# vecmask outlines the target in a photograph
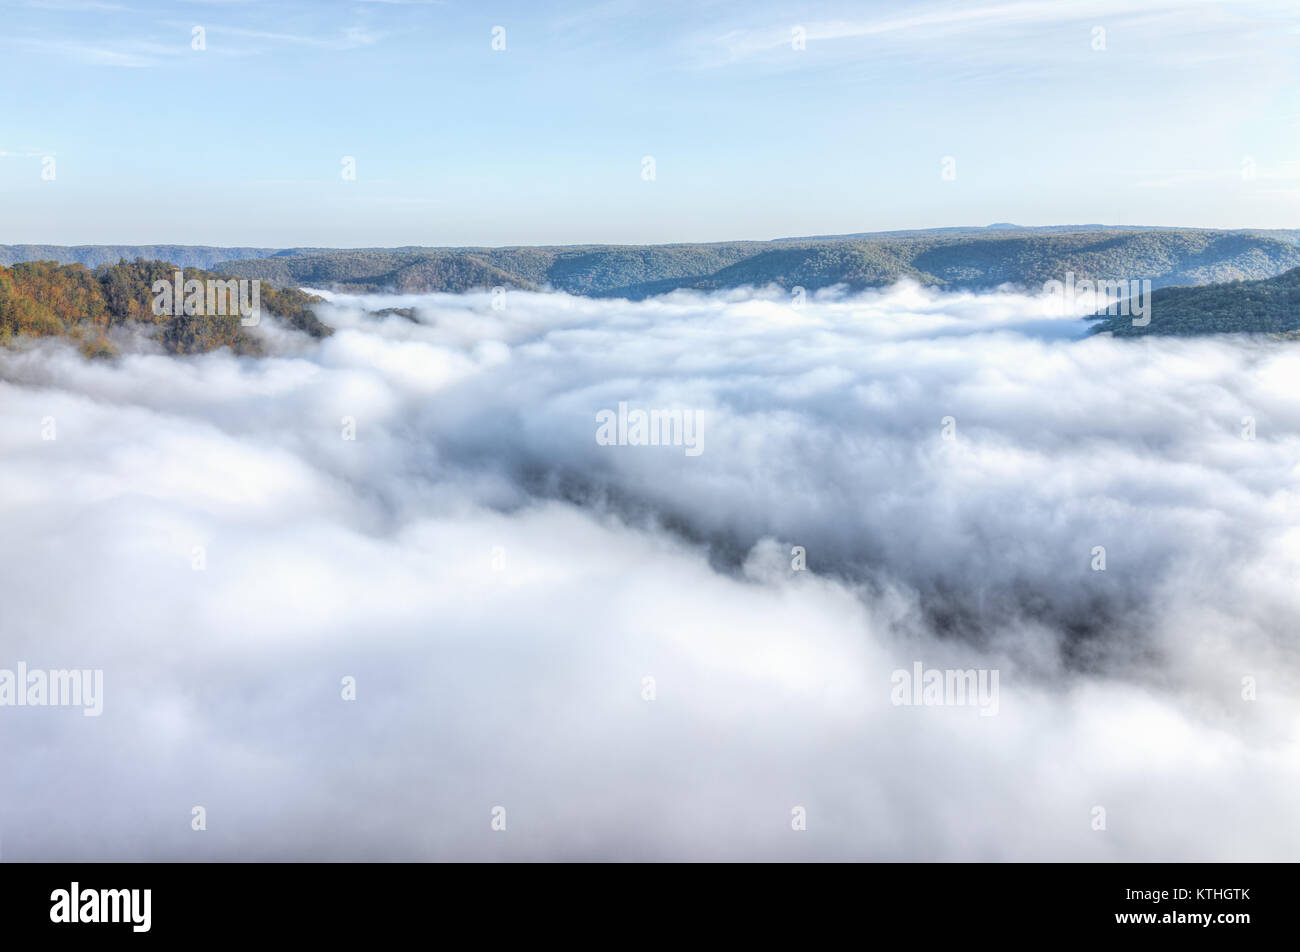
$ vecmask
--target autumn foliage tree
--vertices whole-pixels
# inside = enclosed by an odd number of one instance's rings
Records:
[[[262,341],[241,324],[240,315],[189,315],[173,313],[154,314],[155,282],[163,281],[172,286],[178,268],[166,262],[139,259],[101,266],[93,272],[79,264],[62,265],[52,261],[27,262],[0,268],[0,345],[22,337],[62,336],[78,341],[86,356],[110,356],[115,352],[106,333],[119,326],[134,325],[144,328],[171,354],[194,354],[227,346],[237,354],[257,354]],[[321,300],[294,288],[264,287],[260,291],[261,310],[317,338],[327,336],[333,330],[316,318],[311,306]],[[185,269],[183,278],[203,281],[222,280],[228,276],[196,269]]]

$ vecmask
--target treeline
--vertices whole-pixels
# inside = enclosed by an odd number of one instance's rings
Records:
[[[56,261],[62,264],[79,263],[91,268],[139,259],[173,262],[183,267],[214,268],[219,262],[240,258],[253,258],[269,256],[277,253],[279,249],[259,247],[232,247],[181,245],[50,245],[17,244],[13,245],[0,245],[0,266],[11,266],[17,263],[39,261]]]
[[[56,336],[75,340],[87,356],[110,356],[117,352],[109,333],[117,327],[135,326],[156,340],[171,354],[192,354],[227,346],[237,354],[261,354],[261,340],[241,324],[241,315],[184,315],[179,305],[169,314],[154,314],[154,282],[163,281],[172,286],[178,267],[163,261],[137,259],[91,269],[79,264],[61,265],[53,261],[27,262],[0,268],[0,346],[20,337],[34,338]],[[310,307],[321,300],[296,288],[259,287],[260,309],[315,337],[327,336],[332,330],[317,319]],[[184,269],[184,279],[227,281],[227,275],[196,269]]]
[[[1078,280],[1149,280],[1157,287],[1267,278],[1300,265],[1300,231],[1273,231],[1065,226],[1026,228],[999,224],[985,229],[967,228],[700,244],[356,249],[289,248],[280,250],[197,246],[0,246],[0,265],[20,261],[56,259],[96,267],[126,259],[162,260],[285,286],[330,288],[344,291],[461,292],[498,286],[535,290],[553,289],[587,296],[641,298],[678,289],[712,290],[771,285],[812,290],[840,284],[855,290],[886,286],[903,278],[943,289],[991,289],[1007,283],[1033,292],[1073,271]]]
[[[1111,280],[1148,279],[1156,287],[1270,277],[1300,265],[1300,246],[1291,237],[1202,230],[1156,229],[1063,231],[1016,229],[960,234],[914,233],[876,237],[642,246],[598,246],[318,251],[297,250],[266,257],[222,262],[219,270],[284,285],[329,288],[354,292],[459,292],[496,286],[525,289],[554,289],[582,295],[638,299],[683,288],[707,291],[771,285],[812,290],[840,284],[854,290],[886,286],[904,278],[943,289],[990,289],[1006,284],[1038,292],[1048,280],[1064,280],[1068,271],[1080,279]]]
[[[1117,336],[1172,335],[1186,336],[1221,333],[1254,333],[1296,336],[1300,333],[1300,266],[1273,278],[1249,281],[1235,281],[1198,287],[1168,287],[1153,292],[1150,301],[1150,324],[1142,327],[1133,326],[1131,316],[1096,317],[1100,322],[1091,329],[1093,333],[1109,332]]]

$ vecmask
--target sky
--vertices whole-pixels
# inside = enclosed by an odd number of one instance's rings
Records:
[[[1292,0],[900,3],[633,2],[569,3],[341,2],[0,0],[0,243],[167,243],[278,246],[510,245],[734,240],[1008,222],[1026,225],[1095,223],[1267,228],[1300,227],[1300,10]]]

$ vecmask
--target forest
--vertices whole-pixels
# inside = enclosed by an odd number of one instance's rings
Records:
[[[31,261],[0,268],[0,346],[20,338],[62,337],[75,341],[86,357],[112,357],[119,349],[112,339],[133,328],[159,343],[170,354],[192,354],[228,347],[237,354],[256,355],[262,353],[261,340],[242,325],[239,316],[154,314],[154,282],[171,282],[178,268],[168,262],[138,258],[90,269],[79,263],[61,264],[55,261]],[[295,288],[261,286],[261,308],[295,328],[319,339],[333,332],[315,316],[311,306],[320,299]],[[185,277],[208,281],[228,276],[192,268],[185,271]]]

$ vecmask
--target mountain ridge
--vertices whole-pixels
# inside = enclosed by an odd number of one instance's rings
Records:
[[[904,278],[939,287],[981,289],[1009,283],[1032,289],[1073,269],[1080,277],[1150,279],[1155,287],[1267,278],[1300,264],[1300,230],[1202,229],[1094,225],[1020,226],[1005,222],[988,225],[762,240],[636,245],[591,244],[366,248],[338,248],[187,245],[0,245],[0,266],[44,259],[93,268],[137,259],[156,260],[266,280],[278,285],[311,286],[347,291],[462,291],[493,286],[560,290],[583,295],[640,298],[682,288],[709,290],[753,284],[814,289],[840,283],[854,289],[882,286]]]
[[[1083,230],[998,229],[953,235],[930,232],[857,239],[623,246],[558,246],[296,252],[261,258],[226,260],[212,266],[217,270],[279,284],[352,292],[460,292],[495,286],[533,290],[556,290],[586,296],[638,299],[682,289],[708,291],[767,285],[814,290],[839,284],[854,290],[886,286],[902,279],[951,290],[985,290],[1007,285],[1035,291],[1073,271],[1079,278],[1151,280],[1153,287],[1267,278],[1300,265],[1300,244],[1289,232],[1277,237],[1248,232],[1166,229],[1132,231],[1123,229]]]

